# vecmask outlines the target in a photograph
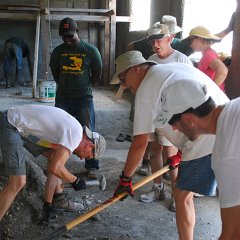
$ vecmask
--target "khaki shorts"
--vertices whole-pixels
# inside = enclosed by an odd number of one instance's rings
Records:
[[[166,146],[173,146],[173,145],[165,136],[160,133],[155,133],[157,132],[148,134],[148,142],[152,142],[157,141],[159,145]]]

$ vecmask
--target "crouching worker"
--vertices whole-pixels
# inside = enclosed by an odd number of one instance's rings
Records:
[[[0,138],[5,140],[1,142],[1,149],[4,166],[0,168],[1,175],[8,176],[8,183],[0,193],[0,221],[11,205],[17,195],[26,183],[26,175],[24,151],[24,147],[36,157],[40,154],[48,158],[48,174],[45,188],[43,212],[43,217],[45,221],[51,220],[54,215],[54,200],[60,195],[62,206],[57,205],[58,209],[62,207],[64,210],[75,211],[83,209],[83,205],[79,203],[74,203],[67,199],[64,199],[61,186],[62,181],[70,182],[74,190],[78,191],[86,188],[85,182],[71,173],[66,169],[65,165],[71,154],[77,155],[80,159],[87,158],[98,157],[104,152],[106,144],[104,139],[100,134],[91,131],[86,127],[82,127],[76,119],[62,109],[50,106],[36,105],[23,105],[10,108],[4,112],[0,113]]]
[[[31,75],[31,79],[32,79],[33,73],[33,64],[30,50],[27,44],[21,38],[17,37],[12,37],[8,39],[7,39],[4,44],[3,63],[3,67],[4,77],[6,81],[6,87],[16,86],[25,84],[22,78],[23,59],[26,58],[28,63],[28,67]],[[15,69],[15,76],[14,83],[10,78],[12,70],[13,69]],[[15,68],[13,67],[14,59],[16,63],[16,64]]]

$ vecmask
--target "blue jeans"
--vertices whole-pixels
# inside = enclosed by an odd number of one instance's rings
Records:
[[[14,58],[16,59],[16,68],[18,71],[22,70],[23,59],[22,58],[22,48],[13,43],[9,42],[7,42],[4,46],[4,62],[3,69],[4,67],[4,72],[8,73],[11,71],[12,67],[11,65]]]
[[[78,120],[82,126],[87,126],[91,131],[95,131],[95,113],[93,101],[92,96],[83,96],[85,97],[77,98],[68,98],[56,97],[55,102],[55,106],[60,108],[64,110],[70,114]],[[85,162],[85,168],[88,169],[92,168],[97,169],[99,169],[99,160],[94,158],[95,159],[86,159]]]

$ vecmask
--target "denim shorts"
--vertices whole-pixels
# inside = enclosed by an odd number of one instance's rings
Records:
[[[214,172],[213,171],[211,167],[211,155],[206,155],[206,156],[196,159],[188,161],[183,161],[180,163],[178,173],[176,185],[177,188],[183,190],[198,193],[207,196],[212,196],[215,194],[217,185]]]
[[[2,160],[0,170],[0,174],[5,176],[20,175],[26,175],[25,160],[25,151],[23,147],[23,142],[21,137],[17,129],[10,124],[7,119],[7,112],[3,112],[1,113],[0,114],[0,136],[1,146]]]

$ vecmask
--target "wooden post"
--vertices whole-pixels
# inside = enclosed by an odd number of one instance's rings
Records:
[[[38,62],[38,58],[39,44],[40,28],[40,10],[37,14],[36,28],[35,41],[35,45],[34,60],[33,77],[33,98],[36,98],[37,94],[36,95],[37,91],[37,76]]]

